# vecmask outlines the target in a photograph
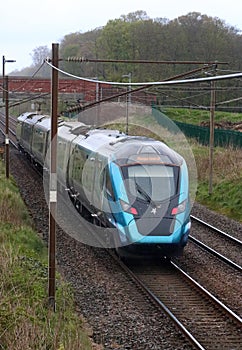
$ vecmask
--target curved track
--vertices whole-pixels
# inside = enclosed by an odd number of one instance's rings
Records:
[[[174,263],[168,264],[145,262],[142,264],[128,264],[128,267],[123,267],[148,295],[151,300],[170,316],[182,332],[197,349],[240,349],[242,341],[242,320],[215,298],[207,291],[191,278]]]

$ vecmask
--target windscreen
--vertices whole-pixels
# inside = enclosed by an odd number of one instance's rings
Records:
[[[169,166],[161,164],[139,164],[125,167],[124,168],[124,174],[126,186],[128,191],[131,195],[141,199],[149,201],[150,200],[158,202],[168,199],[175,195],[177,190],[177,176],[178,168],[173,166]]]

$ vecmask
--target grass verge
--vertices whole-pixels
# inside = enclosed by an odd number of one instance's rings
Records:
[[[240,222],[242,222],[242,149],[224,148],[216,147],[214,151],[212,187],[212,194],[209,194],[208,187],[209,189],[209,149],[210,148],[193,143],[192,146],[193,151],[196,161],[198,176],[198,186],[197,190],[196,201],[207,206],[209,208],[227,216]]]
[[[168,117],[175,121],[178,121],[190,124],[200,125],[202,121],[203,122],[209,122],[210,118],[210,110],[195,109],[173,108],[164,108],[163,111]],[[234,122],[238,122],[242,121],[241,113],[233,113],[222,111],[216,111],[215,116],[215,122],[223,122],[227,121]]]
[[[13,350],[33,349],[40,350],[58,350],[93,349],[86,330],[84,321],[79,317],[75,311],[74,299],[71,287],[60,278],[59,274],[57,278],[56,305],[56,312],[51,311],[48,305],[47,287],[48,283],[48,258],[47,249],[43,242],[32,228],[31,221],[12,178],[6,181],[2,162],[0,162],[0,316],[0,349]]]

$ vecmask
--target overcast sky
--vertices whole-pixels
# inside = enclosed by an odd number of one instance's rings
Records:
[[[171,20],[180,16],[186,15],[190,12],[198,12],[213,17],[217,17],[225,21],[226,24],[233,26],[242,31],[242,0],[202,0],[198,1],[190,0],[124,0],[117,1],[105,0],[98,1],[90,0],[83,1],[79,0],[70,0],[66,1],[54,0],[1,0],[1,6],[0,29],[0,59],[4,54],[6,59],[15,59],[17,63],[6,63],[5,68],[6,74],[14,70],[29,66],[32,62],[31,53],[37,47],[47,45],[50,49],[52,43],[58,43],[65,35],[76,32],[85,32],[105,25],[111,19],[116,19],[123,15],[140,10],[146,11],[147,15],[151,18],[166,18]]]

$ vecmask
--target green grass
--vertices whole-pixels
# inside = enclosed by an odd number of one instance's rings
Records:
[[[198,187],[197,196],[197,201],[205,205],[211,209],[225,215],[238,221],[242,222],[242,181],[223,181],[220,183],[215,183],[213,186],[213,191],[211,195],[208,194],[208,182],[199,183]]]
[[[193,151],[196,161],[198,176],[198,185],[196,199],[200,203],[205,205],[211,209],[223,214],[238,221],[242,222],[242,149],[222,148],[217,147],[214,151],[213,169],[212,178],[212,194],[209,194],[209,151],[208,147],[203,146],[193,143],[192,146]]]
[[[48,254],[46,246],[33,229],[28,213],[22,201],[17,188],[12,179],[6,180],[4,174],[3,165],[0,161],[0,349],[13,350],[27,349],[46,350],[64,350],[91,349],[91,343],[86,331],[84,321],[76,314],[73,294],[71,286],[64,282],[57,273],[56,312],[52,311],[48,304]]]
[[[201,122],[208,122],[210,119],[210,112],[205,110],[192,109],[174,108],[165,108],[161,110],[165,114],[172,120],[186,123],[191,124],[200,125]],[[241,113],[233,113],[216,111],[215,114],[215,122],[229,121],[233,122],[237,122],[242,121],[242,117]]]

